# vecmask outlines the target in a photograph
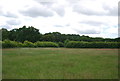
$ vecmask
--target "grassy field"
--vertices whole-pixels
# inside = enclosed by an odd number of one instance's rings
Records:
[[[3,72],[2,70],[3,75],[3,79],[117,79],[118,77],[118,50],[116,49],[77,49],[59,48],[17,48],[13,49],[3,49]]]

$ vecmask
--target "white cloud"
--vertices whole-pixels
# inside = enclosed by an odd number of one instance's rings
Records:
[[[77,3],[73,5],[73,11],[74,11],[81,14],[92,16],[92,15],[101,16],[117,16],[118,10],[117,12],[118,6],[114,5],[111,5],[111,1],[105,2],[107,3],[98,0],[93,0],[95,1],[89,0],[90,1],[86,0],[88,1],[82,0]],[[112,3],[115,4],[115,3],[118,4],[116,0],[115,2]]]
[[[98,5],[98,1],[93,1],[95,2],[91,1],[87,1],[83,0],[77,3],[73,6],[73,11],[75,11],[75,12],[87,15],[96,15],[100,16],[101,15],[105,15],[106,13],[104,9],[102,9],[102,7],[100,3]]]
[[[53,1],[49,0],[0,0],[0,27],[13,28],[18,28],[24,26],[22,25],[33,26],[39,29],[41,33],[54,32],[56,31],[67,34],[77,34],[84,35],[82,34],[88,35],[94,37],[110,37],[114,38],[118,36],[116,32],[117,28],[118,21],[117,14],[118,0],[51,0]]]

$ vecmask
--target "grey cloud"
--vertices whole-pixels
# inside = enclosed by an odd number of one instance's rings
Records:
[[[67,2],[71,4],[77,3],[82,0],[66,0]]]
[[[118,37],[120,37],[120,27],[118,27]]]
[[[94,26],[99,26],[106,23],[101,22],[93,21],[82,21],[78,23],[88,24]]]
[[[99,31],[92,29],[80,30],[74,29],[77,33],[82,34],[100,34],[100,31]]]
[[[4,15],[3,9],[1,5],[0,7],[0,16],[3,15]]]
[[[53,25],[56,27],[65,27],[68,26],[66,27],[70,26],[70,24],[66,24],[66,25]]]
[[[62,6],[58,6],[52,9],[59,15],[62,16],[64,16],[65,12],[64,7]]]
[[[65,26],[70,26],[70,24],[66,24]]]
[[[36,1],[42,5],[51,6],[56,2],[52,1],[46,1],[34,0]]]
[[[118,8],[116,7],[111,7],[107,5],[103,4],[105,5],[102,5],[103,11],[97,11],[89,9],[86,8],[78,4],[75,4],[73,7],[73,11],[79,13],[87,15],[91,15],[102,16],[117,16],[118,14]]]
[[[54,15],[52,11],[46,8],[42,7],[43,8],[36,7],[32,7],[28,9],[23,11],[20,11],[23,15],[31,17],[39,17],[37,16],[49,17]]]
[[[56,27],[64,27],[61,25],[53,25]]]
[[[118,8],[116,7],[111,7],[107,5],[103,5],[103,9],[106,10],[107,14],[106,15],[114,16],[118,16]]]
[[[6,21],[7,24],[12,25],[17,25],[21,24],[21,21],[13,19],[11,20]]]
[[[2,6],[0,6],[0,16],[3,16],[12,18],[16,18],[19,17],[15,14],[9,11],[4,12],[6,11],[4,11]]]
[[[105,13],[103,12],[98,12],[91,10],[85,8],[80,6],[81,5],[74,5],[73,7],[73,11],[79,13],[87,15],[97,15],[102,16],[100,15],[105,15]]]
[[[3,12],[3,11],[0,7],[0,16],[3,16],[11,18],[15,18],[19,17],[15,14],[10,12],[5,12],[7,13]]]
[[[49,8],[54,4],[56,3],[56,0],[34,0],[41,5],[45,6]]]
[[[44,2],[42,3],[46,2],[51,3],[58,1],[56,0],[34,0],[40,3]]]
[[[39,2],[43,5],[45,5],[50,6],[54,4],[53,2]]]
[[[6,17],[16,18],[19,17],[17,15],[10,12],[7,12],[2,15]]]
[[[7,25],[0,25],[0,29],[1,28],[11,29],[11,26]]]
[[[118,16],[120,16],[120,1],[118,4]]]
[[[39,5],[42,5],[48,8],[48,9],[52,9],[51,10],[56,12],[59,16],[64,16],[65,12],[64,7],[63,5],[59,5],[57,2],[57,0],[34,0],[39,3],[41,4]],[[55,3],[55,5],[58,4],[57,6],[54,6]]]

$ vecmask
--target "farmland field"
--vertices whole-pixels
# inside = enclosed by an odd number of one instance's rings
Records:
[[[2,75],[3,79],[118,79],[118,50],[116,49],[83,49],[77,48],[79,49],[61,48],[14,48],[10,49],[3,49],[3,66]]]

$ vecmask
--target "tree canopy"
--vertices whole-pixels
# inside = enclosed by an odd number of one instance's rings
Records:
[[[37,30],[35,27],[31,26],[25,27],[27,26],[23,26],[23,27],[17,29],[13,29],[9,31],[8,30],[4,28],[0,29],[0,32],[2,32],[2,39],[0,39],[1,40],[9,39],[10,40],[14,41],[23,42],[27,40],[28,41],[33,42],[40,41],[44,41],[59,42],[64,42],[65,40],[76,41],[85,41],[89,42],[98,41],[103,41],[108,42],[106,41],[113,42],[120,41],[120,38],[113,38],[115,39],[108,38],[94,37],[95,38],[83,35],[81,36],[78,34],[62,34],[59,32],[51,32],[43,34],[40,33],[38,28]]]

